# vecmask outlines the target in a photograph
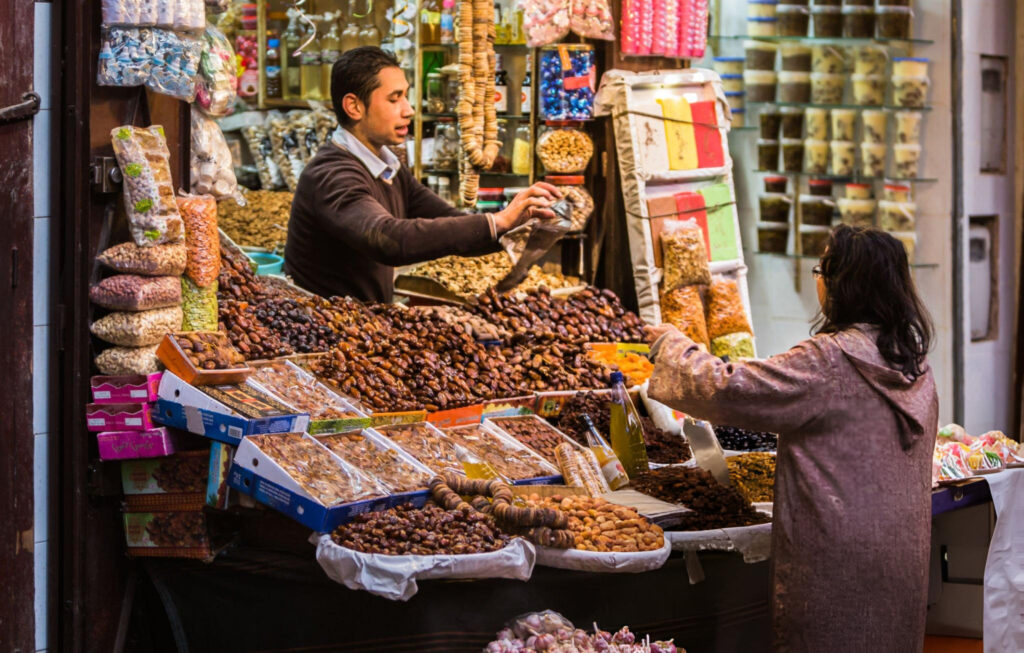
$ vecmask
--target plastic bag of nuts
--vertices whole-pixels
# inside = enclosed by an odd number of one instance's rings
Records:
[[[159,359],[155,355],[156,346],[134,347],[123,347],[115,346],[105,350],[98,355],[95,360],[96,366],[103,374],[114,375],[152,374],[161,370]]]
[[[594,200],[584,184],[584,177],[580,175],[550,175],[545,177],[545,181],[556,186],[563,195],[570,200],[572,207],[571,219],[572,225],[569,231],[574,232],[582,231],[594,210]]]
[[[115,312],[102,317],[91,325],[91,332],[101,340],[126,347],[139,347],[158,344],[163,336],[180,329],[182,321],[182,310],[180,306],[162,308],[137,312]]]
[[[661,295],[661,303],[662,321],[674,326],[693,341],[702,346],[707,350],[710,344],[704,309],[699,286],[682,286]]]
[[[183,276],[180,279],[180,294],[182,302],[183,319],[181,329],[185,331],[213,331],[218,329],[218,306],[217,293],[218,285],[216,281],[205,288],[199,287],[187,277]]]
[[[660,237],[662,252],[664,275],[662,286],[663,290],[668,291],[680,286],[700,284],[707,285],[711,283],[711,277],[708,265],[708,257],[702,231],[693,221],[674,221],[666,221]]]
[[[132,238],[137,245],[144,246],[180,241],[182,234],[182,223],[174,197],[169,161],[169,154],[162,126],[155,125],[148,128],[124,126],[114,128],[111,132],[111,141],[124,181],[124,204]]]
[[[554,173],[577,173],[585,170],[594,153],[594,143],[588,134],[580,129],[577,124],[566,121],[550,121],[546,123],[547,129],[539,135],[536,146],[537,154],[546,171]]]
[[[148,277],[121,274],[111,276],[92,286],[89,295],[92,302],[107,309],[126,311],[138,311],[179,305],[182,301],[179,278],[174,276]]]
[[[176,198],[185,224],[185,237],[187,252],[186,274],[200,287],[207,287],[216,281],[220,270],[220,244],[217,226],[217,201],[210,195],[193,196],[187,195]]]
[[[710,338],[714,339],[720,336],[740,332],[753,333],[747,317],[738,282],[734,279],[717,276],[708,291],[707,302],[707,325]]]
[[[96,256],[97,261],[111,269],[125,273],[158,276],[179,276],[184,273],[187,257],[185,246],[182,242],[141,247],[132,242],[126,242],[110,247]]]

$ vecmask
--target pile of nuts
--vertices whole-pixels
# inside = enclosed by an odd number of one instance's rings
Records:
[[[756,511],[751,505],[736,489],[720,485],[709,472],[702,469],[673,466],[651,470],[632,478],[630,484],[632,488],[661,500],[682,505],[693,511],[684,515],[679,530],[702,530],[751,525],[771,521],[768,516]]]
[[[727,458],[727,462],[731,483],[746,499],[752,502],[774,502],[775,455],[768,453],[748,453]]]
[[[549,462],[557,465],[555,450],[557,446],[566,442],[565,436],[545,422],[533,416],[499,418],[490,420],[501,429],[542,456]]]
[[[648,458],[650,462],[666,464],[673,464],[687,461],[693,456],[689,445],[682,435],[672,434],[658,427],[650,417],[641,417],[644,439],[647,448]]]
[[[509,273],[514,266],[505,251],[477,257],[449,256],[422,264],[411,271],[410,274],[432,279],[453,293],[467,298],[477,296],[491,289]],[[543,286],[553,289],[564,288],[579,285],[580,281],[574,278],[542,271],[538,266],[532,266],[527,277],[517,288],[524,290],[533,289]]]
[[[574,533],[576,550],[603,552],[634,552],[658,550],[664,546],[664,536],[661,528],[649,522],[632,509],[612,503],[600,498],[581,496],[565,496],[557,495],[542,497],[534,493],[526,497],[527,504],[534,507],[555,508],[568,514],[568,528]]]
[[[352,522],[340,526],[330,535],[336,544],[359,552],[394,555],[421,555],[485,553],[500,550],[508,544],[509,537],[500,531],[491,516],[475,511],[446,510],[432,503],[421,508],[414,508],[410,503],[386,510],[357,515]]]
[[[246,367],[244,357],[232,346],[223,333],[217,332],[208,332],[195,331],[176,333],[173,337],[181,350],[189,359],[195,368],[201,370],[218,370],[242,368]]]
[[[222,201],[218,203],[218,225],[237,245],[264,248],[269,250],[282,249],[285,244],[293,197],[293,193],[287,191],[249,190],[244,192],[246,204],[242,207],[233,201]]]
[[[397,449],[389,447],[364,434],[358,433],[346,433],[319,437],[319,441],[345,460],[384,483],[392,493],[409,492],[427,488],[431,476],[403,459]]]
[[[569,173],[583,171],[594,154],[594,142],[586,132],[575,129],[554,129],[541,135],[536,147],[538,157],[547,171],[558,173]]]

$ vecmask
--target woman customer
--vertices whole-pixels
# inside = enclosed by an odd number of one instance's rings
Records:
[[[916,293],[903,244],[881,230],[843,226],[836,227],[818,267],[814,267],[821,310],[815,335],[785,353],[768,359],[727,363],[702,351],[695,343],[671,326],[649,327],[655,365],[649,395],[673,408],[713,423],[779,434],[772,543],[773,617],[776,650],[809,653],[920,652],[924,640],[930,543],[930,481],[932,452],[938,424],[936,387],[926,359],[933,333],[929,317]]]

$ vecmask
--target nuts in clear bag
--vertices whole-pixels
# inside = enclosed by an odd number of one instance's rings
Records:
[[[102,374],[114,375],[151,374],[161,370],[159,359],[155,355],[156,345],[141,347],[123,347],[117,346],[106,349],[97,356],[95,360],[96,365]]]
[[[177,197],[177,201],[185,224],[185,239],[188,256],[185,274],[200,287],[206,287],[216,282],[220,271],[220,244],[217,226],[217,208],[215,199],[209,195]]]
[[[699,286],[681,286],[661,295],[661,304],[662,322],[673,325],[689,338],[707,350],[710,345],[703,303],[701,297]]]
[[[174,198],[169,162],[169,154],[161,125],[155,125],[148,128],[125,126],[115,128],[110,132],[114,153],[123,174],[125,207],[132,237],[137,245],[146,246],[178,241],[183,237],[183,227]]]
[[[185,331],[212,331],[218,329],[218,306],[217,291],[218,285],[216,281],[205,288],[197,286],[193,281],[186,276],[181,276],[180,281],[183,317],[181,329]]]
[[[707,324],[709,335],[712,340],[724,335],[740,332],[744,332],[749,334],[753,332],[747,317],[738,282],[733,279],[717,277],[709,288],[707,298]]]
[[[173,306],[164,308],[135,312],[113,312],[101,318],[92,324],[90,330],[95,336],[107,342],[126,347],[139,347],[158,344],[165,334],[180,330],[182,321],[182,310],[180,306]]]
[[[98,262],[114,270],[125,273],[155,276],[179,276],[184,273],[187,257],[184,243],[180,242],[145,247],[141,247],[132,242],[126,242],[110,247],[96,256]]]
[[[580,487],[587,491],[591,496],[597,496],[611,491],[600,469],[598,462],[591,449],[584,449],[568,443],[561,443],[555,449],[554,453],[558,466],[562,473],[566,485],[570,487]]]
[[[545,181],[556,186],[562,194],[572,204],[572,208],[570,220],[572,224],[570,232],[582,231],[586,225],[594,210],[594,200],[584,184],[584,176],[545,176]]]
[[[89,298],[93,303],[112,310],[137,311],[178,305],[182,302],[179,278],[174,276],[146,277],[135,275],[113,275],[90,287]]]
[[[671,290],[679,286],[699,284],[708,285],[711,281],[707,252],[702,231],[691,221],[667,221],[660,236],[664,275],[662,286],[663,290]]]
[[[273,156],[274,152],[273,144],[265,127],[260,125],[242,128],[242,132],[256,165],[261,186],[263,190],[272,190],[286,187],[281,172]]]

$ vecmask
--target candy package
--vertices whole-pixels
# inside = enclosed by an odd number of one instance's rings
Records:
[[[292,193],[296,190],[299,177],[304,167],[302,148],[292,122],[278,112],[272,110],[268,115],[265,125],[272,147],[272,154],[287,187]]]
[[[709,335],[712,340],[724,335],[742,332],[749,334],[753,332],[747,317],[737,280],[717,276],[709,289],[707,299],[707,323]]]
[[[217,225],[217,209],[216,200],[210,195],[187,195],[176,198],[184,223],[187,255],[186,274],[197,286],[204,288],[216,282],[220,271],[221,262],[219,237]]]
[[[274,190],[284,188],[285,184],[279,167],[274,159],[274,148],[269,135],[263,125],[244,127],[242,132],[256,165],[261,186],[263,190]]]
[[[196,105],[211,116],[224,116],[230,113],[237,96],[237,86],[236,63],[234,51],[230,43],[222,32],[210,25],[203,33],[196,93]]]
[[[568,34],[570,25],[570,0],[519,0],[519,6],[523,12],[523,27],[526,33],[528,47],[539,47],[560,41]]]
[[[967,460],[966,452],[967,448],[964,444],[953,441],[949,441],[936,446],[933,456],[933,483],[958,480],[970,478],[973,474]]]
[[[169,153],[161,126],[155,125],[148,128],[125,126],[114,128],[111,133],[114,153],[123,174],[125,207],[133,240],[138,245],[143,246],[180,241],[183,235],[183,228],[174,197],[169,161]]]
[[[218,327],[218,308],[217,291],[218,285],[216,281],[205,288],[199,287],[186,276],[181,276],[180,281],[180,289],[183,317],[181,327],[183,331],[216,331]]]
[[[742,332],[737,332],[720,336],[711,340],[711,351],[712,355],[720,357],[727,357],[731,360],[736,360],[754,357],[755,353],[753,338],[750,333]]]
[[[707,351],[710,345],[701,294],[698,286],[681,286],[661,295],[661,310],[663,323],[671,324]]]
[[[98,63],[97,81],[98,85],[127,87],[143,85],[148,80],[155,51],[155,42],[152,29],[110,27],[103,30]]]
[[[653,45],[653,0],[623,0],[621,10],[622,14],[621,23],[621,47],[623,55],[651,55]]]
[[[204,115],[193,105],[191,113],[191,172],[192,192],[196,194],[208,194],[219,200],[231,199],[242,206],[245,202],[244,196],[240,193],[235,175],[232,155],[222,131],[215,121]]]
[[[153,30],[155,55],[146,84],[151,90],[191,103],[196,95],[196,79],[202,47],[199,39],[185,34],[179,34],[173,31],[157,29]]]
[[[699,284],[706,285],[712,283],[708,262],[708,256],[703,233],[694,221],[669,220],[664,223],[664,228],[660,236],[664,274],[662,286],[663,290],[668,291],[680,286]]]
[[[573,0],[571,10],[570,29],[580,36],[587,38],[607,40],[611,41],[615,39],[614,30],[614,25],[611,8],[608,0]]]

